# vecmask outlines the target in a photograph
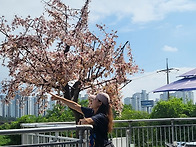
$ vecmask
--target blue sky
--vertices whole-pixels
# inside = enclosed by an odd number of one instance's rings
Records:
[[[171,81],[176,80],[176,76],[177,76],[196,67],[196,48],[196,1],[194,0],[92,0],[90,7],[90,28],[93,30],[96,23],[101,24],[105,24],[109,29],[118,30],[118,44],[127,42],[125,41],[130,41],[133,54],[136,64],[138,64],[140,68],[144,69],[145,73],[141,75],[137,75],[132,79],[139,79],[134,83],[130,83],[127,88],[123,92],[125,97],[130,96],[135,92],[141,92],[139,91],[145,88],[148,92],[165,84],[165,75],[164,73],[157,75],[155,71],[166,68],[165,67],[166,58],[168,58],[170,67],[179,68],[180,72],[173,71],[171,74]],[[43,4],[38,0],[9,0],[3,1],[1,0],[0,11],[0,15],[4,15],[9,20],[11,20],[15,14],[22,16],[30,15],[34,17],[43,13]],[[62,0],[74,8],[81,8],[85,0]],[[148,79],[151,84],[151,86],[145,84]],[[157,83],[154,80],[156,75],[159,79]],[[0,40],[4,39],[0,33]],[[2,72],[0,78],[3,78],[4,74]],[[127,89],[131,89],[128,94]]]
[[[108,26],[115,29],[119,31],[119,39],[123,42],[127,40],[131,41],[131,46],[133,50],[133,54],[137,64],[147,72],[155,70],[164,68],[166,58],[168,58],[170,66],[179,67],[195,67],[195,60],[194,56],[196,52],[195,48],[196,42],[195,33],[196,35],[196,2],[194,3],[190,1],[177,1],[173,0],[173,5],[169,6],[168,7],[167,12],[162,11],[158,12],[155,11],[150,14],[149,15],[147,11],[146,17],[143,9],[137,8],[141,11],[136,12],[141,14],[137,14],[133,15],[134,12],[130,13],[118,20],[118,16],[112,14],[104,19],[99,21],[110,25]],[[148,4],[152,7],[152,12],[156,7],[161,7],[161,5],[153,5],[150,0]],[[140,20],[140,18],[135,17],[139,16],[145,19],[145,21]],[[168,1],[162,0],[163,3],[170,2]],[[176,5],[179,5],[177,9],[175,10]],[[130,9],[135,6],[130,5]],[[187,4],[186,8],[182,7]],[[156,17],[156,13],[160,13]],[[169,11],[168,9],[173,9]]]

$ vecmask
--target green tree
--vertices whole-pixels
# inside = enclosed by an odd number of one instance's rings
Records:
[[[45,115],[46,119],[48,119],[49,122],[56,122],[60,121],[58,122],[69,121],[73,121],[74,119],[73,114],[74,116],[73,111],[66,106],[59,104],[55,104],[57,105],[54,105],[52,110],[48,110],[46,116]]]
[[[191,110],[190,113],[190,117],[196,117],[196,105],[193,105]]]
[[[133,110],[131,105],[125,105],[127,104],[123,105],[123,107],[121,115],[122,116],[116,117],[116,119],[121,120],[136,119],[145,119],[149,118],[149,114],[148,113],[143,111],[139,111]]]
[[[62,104],[55,104],[54,106],[53,104],[53,109],[51,110],[47,110],[47,113],[45,117],[48,120],[46,121],[53,122],[57,122],[70,121],[74,121],[75,119],[74,120],[74,115],[72,110],[66,106]],[[78,103],[83,106],[86,107],[88,106],[88,100],[79,100],[79,102]]]
[[[162,100],[157,103],[153,108],[152,112],[150,116],[152,118],[171,118],[186,117],[190,117],[194,109],[194,105],[192,101],[188,101],[187,103],[183,103],[183,102],[182,98],[171,97],[168,101],[162,101]]]

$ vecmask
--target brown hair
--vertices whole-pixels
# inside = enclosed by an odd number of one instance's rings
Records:
[[[108,132],[111,132],[113,128],[113,116],[112,107],[110,103],[108,106],[108,117],[107,115],[109,123],[108,124]]]
[[[97,112],[97,114],[100,113],[102,113],[106,115],[108,119],[108,132],[110,133],[112,131],[113,127],[113,117],[112,108],[111,104],[104,105],[103,102],[102,104],[99,108]]]

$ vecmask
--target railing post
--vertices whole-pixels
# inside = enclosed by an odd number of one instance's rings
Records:
[[[33,141],[33,144],[36,144],[37,143],[38,145],[39,141],[39,133],[35,133],[35,137]],[[37,128],[38,127],[36,123],[35,128]]]
[[[77,147],[82,147],[83,145],[83,137],[84,131],[85,130],[81,129],[79,131],[79,146]]]
[[[55,140],[53,141],[57,142],[58,141],[59,133],[60,132],[55,132]]]
[[[127,147],[131,146],[132,142],[132,125],[130,121],[129,124],[129,131],[128,135],[129,133],[130,142],[130,144],[128,140],[127,144]]]
[[[38,144],[39,142],[39,133],[35,133],[35,141],[34,139],[33,144]]]
[[[88,130],[85,130],[84,133],[85,134],[84,139],[86,139],[85,143],[86,145],[86,147],[90,146],[89,145],[89,143],[90,141],[88,136],[89,132]]]
[[[25,144],[29,144],[28,139],[28,134],[22,134],[21,136],[22,140],[21,144],[24,145]]]
[[[172,133],[172,143],[171,144],[175,143],[174,142],[174,120],[172,118],[171,123],[171,127],[172,131],[171,129]]]
[[[129,146],[129,136],[130,130],[128,130],[130,129],[126,130],[126,146],[130,147]]]

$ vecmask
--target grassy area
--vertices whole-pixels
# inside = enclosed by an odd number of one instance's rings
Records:
[[[7,136],[0,135],[0,147],[2,145],[6,145],[10,143],[11,141],[11,139]]]

